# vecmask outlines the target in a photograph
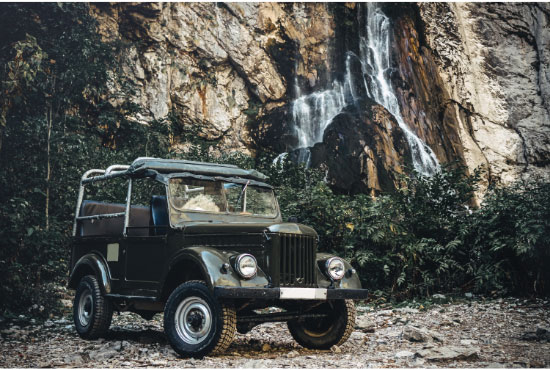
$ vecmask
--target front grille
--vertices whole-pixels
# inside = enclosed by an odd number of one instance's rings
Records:
[[[298,234],[280,234],[279,263],[279,282],[280,286],[315,286],[315,267],[316,239],[311,236],[306,236]]]

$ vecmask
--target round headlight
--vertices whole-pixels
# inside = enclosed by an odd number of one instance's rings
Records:
[[[244,278],[248,279],[254,277],[257,271],[257,264],[256,260],[253,255],[247,254],[241,254],[236,258],[235,263],[235,268],[238,273]]]
[[[345,266],[344,261],[340,258],[336,257],[332,257],[326,261],[326,269],[327,273],[331,279],[336,280],[340,280],[344,277],[345,273]]]

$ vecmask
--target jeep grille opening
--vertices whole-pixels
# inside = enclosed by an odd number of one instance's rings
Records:
[[[280,286],[315,286],[315,275],[316,241],[315,237],[296,234],[280,234],[280,262],[279,266]]]

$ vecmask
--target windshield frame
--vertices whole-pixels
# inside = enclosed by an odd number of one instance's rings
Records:
[[[172,219],[172,214],[177,213],[181,219],[174,225],[179,225],[182,223],[192,221],[217,221],[228,222],[228,218],[235,218],[237,222],[249,222],[271,220],[277,222],[281,220],[280,210],[277,198],[274,190],[272,186],[268,184],[249,179],[233,177],[209,176],[200,175],[188,173],[176,173],[163,176],[166,180],[165,182],[167,197],[169,208],[169,218],[171,226],[174,226]],[[180,209],[173,204],[170,188],[170,182],[174,179],[184,179],[187,178],[202,181],[229,183],[233,183],[245,186],[263,189],[271,191],[272,197],[274,204],[275,211],[273,216],[257,214],[245,214],[237,212],[230,212],[227,208],[227,198],[224,191],[223,197],[226,205],[226,210],[218,212],[188,209]],[[182,216],[188,215],[190,217],[181,217]]]

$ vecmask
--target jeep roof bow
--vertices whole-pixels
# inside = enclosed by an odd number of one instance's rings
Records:
[[[271,185],[263,182],[268,177],[259,171],[242,169],[234,165],[226,164],[209,163],[185,160],[162,159],[150,157],[139,157],[130,165],[113,164],[106,169],[92,169],[85,172],[81,178],[78,195],[73,226],[73,236],[77,236],[78,221],[124,217],[124,236],[127,232],[131,203],[132,181],[128,181],[128,188],[125,212],[108,213],[86,216],[80,216],[80,210],[84,199],[85,185],[120,177],[139,178],[152,177],[168,186],[170,179],[178,177],[185,178],[194,178],[199,180],[224,181],[273,189]]]

